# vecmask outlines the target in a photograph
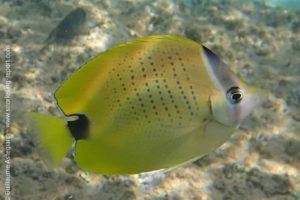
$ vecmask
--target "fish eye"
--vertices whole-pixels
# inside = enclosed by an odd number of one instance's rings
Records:
[[[230,103],[232,104],[236,104],[240,102],[241,102],[241,101],[243,98],[243,94],[242,90],[238,87],[234,86],[235,87],[232,87],[227,91],[226,96]]]

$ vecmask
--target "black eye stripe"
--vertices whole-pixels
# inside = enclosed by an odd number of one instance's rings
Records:
[[[233,104],[235,104],[240,103],[243,98],[243,94],[242,90],[238,87],[234,86],[235,87],[232,87],[227,91],[226,96],[229,102]]]

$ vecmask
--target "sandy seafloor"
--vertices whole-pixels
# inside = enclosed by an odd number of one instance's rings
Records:
[[[0,176],[0,200],[5,199],[5,182],[10,181],[10,198],[17,200],[70,200],[147,199],[156,200],[171,199],[175,200],[184,199],[193,200],[218,199],[231,200],[280,199],[289,200],[300,199],[300,10],[289,10],[282,8],[273,8],[258,4],[245,3],[241,4],[227,0],[191,1],[196,2],[192,7],[179,1],[162,0],[148,1],[119,1],[99,0],[81,1],[43,0],[39,1],[1,0],[0,6],[1,92],[0,140],[3,145],[1,149]],[[188,37],[204,44],[215,52],[242,78],[247,82],[265,90],[266,94],[261,104],[244,122],[229,140],[222,147],[197,161],[172,170],[166,173],[160,173],[124,176],[93,174],[80,169],[70,156],[66,157],[58,168],[54,170],[48,168],[39,155],[31,134],[31,129],[24,114],[28,111],[36,111],[61,116],[53,97],[54,91],[68,76],[89,59],[106,49],[122,42],[154,34],[174,34]],[[49,34],[70,11],[80,6],[86,11],[86,23],[74,29],[80,30],[76,36],[65,43],[55,37],[45,42]],[[8,45],[11,50],[11,105],[11,123],[8,133],[10,138],[10,180],[7,179],[4,147],[5,143],[5,113],[6,105],[3,98],[5,91],[5,49]]]

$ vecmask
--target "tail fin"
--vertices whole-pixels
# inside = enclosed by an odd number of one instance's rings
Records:
[[[47,115],[32,112],[28,115],[33,121],[34,126],[36,134],[36,138],[39,145],[43,153],[44,159],[50,163],[51,167],[56,167],[60,162],[70,148],[74,142],[74,140],[64,120],[59,118]]]

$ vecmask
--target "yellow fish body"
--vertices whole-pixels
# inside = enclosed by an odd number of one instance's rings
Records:
[[[78,165],[82,168],[89,171],[106,174],[130,174],[173,167],[182,163],[202,156],[215,149],[228,139],[241,121],[254,109],[257,92],[236,78],[226,65],[213,53],[205,47],[191,40],[177,36],[163,35],[147,37],[116,46],[100,54],[81,67],[66,80],[55,93],[55,97],[59,106],[66,116],[70,117],[65,126],[65,120],[36,113],[31,114],[35,121],[39,138],[54,166],[58,164],[75,139],[75,158]]]

